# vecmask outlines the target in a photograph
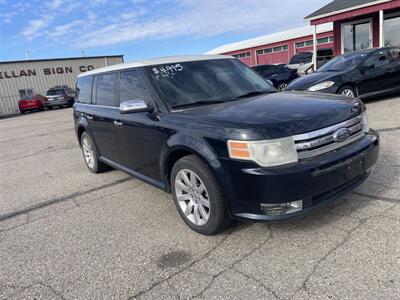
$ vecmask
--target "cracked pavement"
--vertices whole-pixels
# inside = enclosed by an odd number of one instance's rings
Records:
[[[381,156],[367,181],[354,191],[328,207],[302,219],[283,223],[269,224],[238,223],[219,235],[208,237],[194,233],[181,220],[169,195],[119,171],[112,171],[97,175],[91,174],[86,168],[74,134],[71,109],[40,112],[0,121],[0,299],[206,299],[210,298],[229,299],[399,299],[400,291],[400,97],[393,96],[366,102],[371,126],[381,133]]]

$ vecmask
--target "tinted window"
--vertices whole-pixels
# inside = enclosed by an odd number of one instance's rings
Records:
[[[78,78],[77,82],[76,91],[76,96],[77,102],[84,103],[91,103],[92,80],[92,76],[86,76]]]
[[[310,52],[303,52],[305,53],[300,53],[293,56],[290,61],[289,64],[309,63],[310,63],[312,59],[312,53]]]
[[[391,57],[392,55],[393,60],[398,61],[400,61],[400,48],[393,48],[389,51],[391,51]]]
[[[51,96],[58,95],[62,95],[66,92],[65,91],[64,89],[52,89],[54,90],[49,90],[47,93],[47,95]]]
[[[364,63],[364,65],[372,65],[376,67],[380,67],[386,65],[390,62],[389,54],[387,50],[381,50],[373,53]]]
[[[96,104],[98,105],[109,106],[115,106],[115,94],[116,74],[114,73],[112,74],[107,74],[96,76],[97,81],[96,86]]]
[[[349,53],[338,56],[335,58],[331,60],[320,68],[317,72],[332,71],[342,71],[349,70],[357,66],[364,60],[365,60],[368,55],[368,52],[355,53],[351,52]]]
[[[131,100],[140,99],[144,100],[148,99],[149,92],[145,83],[140,74],[137,70],[129,70],[131,71],[121,72],[120,75],[119,87],[120,93],[120,103],[127,100]]]

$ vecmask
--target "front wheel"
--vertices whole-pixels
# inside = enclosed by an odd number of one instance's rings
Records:
[[[206,164],[194,155],[189,155],[178,160],[173,167],[171,177],[171,184],[174,201],[180,215],[187,225],[193,230],[202,234],[209,235],[217,233],[223,230],[231,223],[222,193],[218,184],[214,176]]]
[[[356,97],[356,92],[354,88],[350,86],[343,86],[338,92],[338,94],[350,97]]]
[[[288,85],[288,83],[286,82],[281,82],[277,85],[277,89],[280,91],[282,91],[286,90],[286,89]]]

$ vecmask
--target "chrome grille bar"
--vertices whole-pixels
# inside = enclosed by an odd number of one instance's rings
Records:
[[[314,131],[293,136],[298,154],[298,158],[301,159],[314,157],[337,149],[355,141],[366,135],[363,131],[364,124],[363,123],[363,115],[358,116],[343,122],[324,128]],[[335,132],[338,130],[344,128],[348,129],[349,136],[345,140],[341,141],[335,140]]]

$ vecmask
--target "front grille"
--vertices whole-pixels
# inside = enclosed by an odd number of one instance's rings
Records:
[[[364,119],[362,114],[351,119],[325,128],[310,132],[293,136],[299,159],[303,159],[310,158],[330,152],[342,147],[359,139],[365,135],[364,129]]]

